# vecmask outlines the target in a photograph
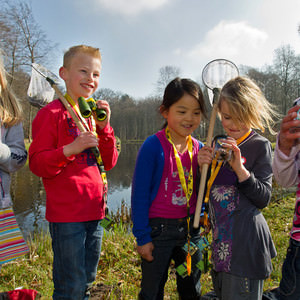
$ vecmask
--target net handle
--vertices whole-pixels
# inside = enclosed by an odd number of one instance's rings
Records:
[[[68,101],[66,99],[62,93],[59,89],[56,84],[51,78],[47,77],[46,78],[46,79],[54,90],[65,107],[70,114],[75,123],[81,132],[85,132],[87,131],[80,119],[74,111],[72,107]]]
[[[209,87],[203,78],[204,70],[206,70],[209,66],[211,64],[218,61],[225,61],[236,69],[238,76],[238,69],[236,65],[230,61],[225,59],[215,59],[207,64],[204,68],[202,74],[202,79],[204,83],[207,87],[213,91],[212,113],[211,114],[207,137],[206,140],[206,144],[211,147],[214,128],[215,123],[217,114],[219,98],[220,94],[220,87]],[[204,193],[206,185],[206,181],[208,170],[209,164],[203,164],[201,172],[201,177],[195,212],[193,226],[195,228],[199,228],[201,210],[202,208]],[[224,79],[223,86],[226,82]],[[227,77],[226,80],[230,80]]]
[[[75,123],[81,132],[85,132],[87,131],[82,122],[75,112],[70,104],[66,99],[58,87],[54,80],[44,74],[37,66],[38,65],[33,63],[32,62],[31,67],[36,71],[43,77],[47,80],[50,85],[54,90],[65,107],[70,114]]]
[[[206,180],[208,171],[209,164],[203,164],[202,167],[201,172],[201,176],[199,190],[198,194],[196,207],[194,217],[193,227],[198,229],[200,221],[200,217],[202,206],[205,188],[206,184]],[[214,94],[214,98],[212,111],[210,119],[207,138],[206,140],[206,144],[210,146],[212,143],[213,132],[218,108],[218,101],[220,93],[220,89],[216,88],[213,90]]]

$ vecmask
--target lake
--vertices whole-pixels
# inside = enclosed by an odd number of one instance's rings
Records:
[[[11,192],[14,204],[14,209],[18,223],[23,232],[24,236],[26,236],[36,230],[44,229],[48,229],[48,223],[45,219],[45,207],[46,197],[42,182],[40,178],[31,173],[28,166],[25,166],[17,172],[12,174],[12,181]],[[123,202],[130,209],[131,184],[137,153],[141,145],[142,144],[122,144],[122,149],[116,166],[111,170],[107,172],[108,182],[108,205],[110,210],[115,214],[120,210]],[[276,199],[282,199],[285,193],[295,192],[295,187],[289,189],[277,188],[273,191],[273,197]]]
[[[41,178],[38,177],[31,173],[28,166],[25,166],[12,175],[12,179],[11,192],[14,205],[14,209],[18,223],[24,234],[26,236],[36,230],[44,229],[48,229],[48,223],[45,219],[45,207],[46,197]],[[122,144],[121,152],[116,166],[111,170],[107,172],[108,184],[108,207],[113,213],[117,213],[123,203],[130,208],[131,183],[134,170],[137,152],[141,144]]]

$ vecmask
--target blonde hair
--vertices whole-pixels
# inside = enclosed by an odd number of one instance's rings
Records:
[[[7,80],[7,76],[2,57],[0,57],[0,118],[1,124],[5,124],[3,125],[7,127],[11,127],[14,125],[18,123],[22,120],[22,109],[20,105],[18,100],[8,85]],[[2,54],[0,50],[0,55]]]
[[[266,99],[261,90],[255,82],[246,77],[239,76],[227,82],[223,87],[220,94],[220,99],[218,106],[219,112],[221,107],[221,102],[224,101],[228,104],[229,110],[234,122],[238,124],[244,123],[247,127],[260,130],[264,133],[265,128],[268,128],[271,134],[275,134],[271,126],[275,124],[274,117],[279,117],[279,115],[276,111],[274,106]]]
[[[101,54],[99,48],[95,48],[91,46],[83,45],[79,45],[69,48],[65,53],[63,59],[63,66],[66,68],[68,68],[70,64],[73,57],[78,53],[84,53],[92,56],[93,57],[98,58],[100,61],[101,63]]]

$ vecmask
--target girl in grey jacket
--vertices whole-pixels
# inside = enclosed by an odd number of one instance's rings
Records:
[[[21,107],[16,98],[10,89],[7,83],[6,74],[2,60],[0,58],[0,120],[1,124],[0,141],[0,208],[5,208],[13,205],[12,204],[10,194],[10,173],[18,170],[25,164],[27,157],[27,152],[24,143],[24,137],[22,125],[21,123],[22,115]]]
[[[24,143],[24,138],[22,125],[23,124],[19,123],[8,128],[2,124],[0,134],[1,138],[0,147],[0,208],[4,208],[12,206],[12,203],[10,193],[11,176],[10,173],[14,172],[21,168],[25,163],[27,158],[27,154]],[[0,103],[2,101],[0,97]]]
[[[21,120],[22,115],[21,108],[16,98],[8,87],[7,82],[6,75],[3,63],[0,58],[0,142],[0,211],[1,223],[4,227],[5,234],[0,236],[1,241],[0,254],[0,270],[1,268],[1,264],[17,257],[17,253],[23,253],[27,247],[21,235],[17,235],[17,225],[12,211],[7,209],[13,206],[10,194],[10,190],[11,178],[10,173],[18,170],[25,164],[27,157],[27,152],[25,148],[23,130]],[[14,243],[12,246],[10,240],[14,239]],[[17,247],[19,246],[22,239],[22,247]]]
[[[212,274],[214,289],[220,300],[258,300],[262,298],[264,280],[271,274],[272,268],[271,259],[275,256],[276,252],[267,223],[260,210],[267,206],[271,198],[272,186],[272,159],[270,142],[252,129],[258,129],[262,131],[267,127],[271,130],[272,116],[275,113],[270,103],[266,100],[258,86],[248,78],[238,77],[227,82],[221,90],[220,99],[218,107],[223,128],[227,136],[220,141],[224,151],[232,152],[226,160],[220,158],[219,151],[213,159],[213,148],[206,146],[199,150],[199,165],[201,166],[205,163],[211,163],[211,174],[208,184],[205,201],[209,206],[209,214],[212,231],[212,255],[213,267]]]

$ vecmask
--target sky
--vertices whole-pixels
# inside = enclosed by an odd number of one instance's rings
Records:
[[[274,50],[282,46],[289,44],[296,54],[300,54],[300,36],[297,30],[300,23],[300,0],[145,0],[28,0],[31,5],[34,18],[51,42],[57,46],[51,57],[51,71],[58,75],[58,70],[62,63],[63,54],[69,47],[80,44],[85,44],[100,48],[102,56],[102,68],[99,87],[111,89],[128,95],[136,99],[142,99],[155,94],[160,67],[173,66],[181,70],[180,76],[193,79],[200,82],[203,68],[210,61],[219,58],[229,59],[237,65],[245,65],[261,69],[265,64],[272,64],[274,57]]]

